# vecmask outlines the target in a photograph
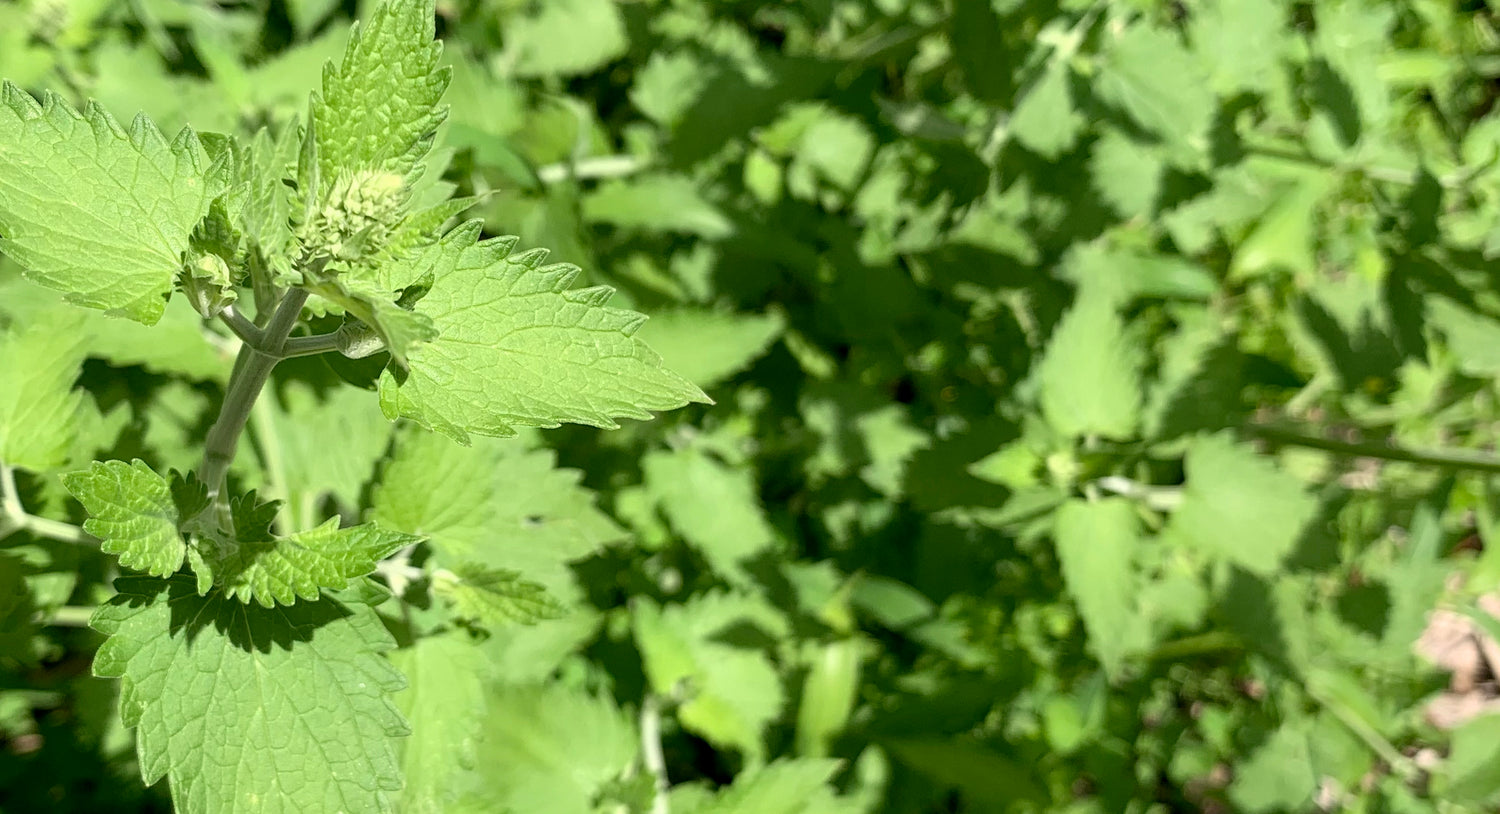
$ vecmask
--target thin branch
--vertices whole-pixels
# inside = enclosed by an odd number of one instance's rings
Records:
[[[74,606],[63,606],[57,608],[47,617],[43,620],[43,624],[51,626],[72,627],[87,627],[95,609],[90,607]]]
[[[24,517],[26,513],[20,501],[13,468],[0,462],[0,514],[5,514],[17,519]]]
[[[1182,502],[1182,492],[1180,487],[1146,485],[1121,476],[1105,476],[1091,483],[1098,488],[1117,495],[1141,501],[1154,511],[1170,511],[1176,509]]]
[[[19,531],[26,531],[36,536],[66,543],[89,546],[97,545],[98,540],[78,526],[68,523],[35,516],[27,512],[21,502],[14,475],[14,468],[0,463],[0,522],[0,539]]]
[[[1274,443],[1304,447],[1342,455],[1413,463],[1448,469],[1470,470],[1491,473],[1500,473],[1500,459],[1485,454],[1459,450],[1413,450],[1386,443],[1364,442],[1346,442],[1302,433],[1292,429],[1262,424],[1246,424],[1243,428],[1245,432]]]
[[[547,184],[559,183],[570,178],[577,179],[608,179],[629,176],[646,168],[646,162],[634,156],[621,155],[619,156],[603,156],[579,159],[575,162],[561,162],[540,167],[535,171],[538,179]]]
[[[260,346],[265,340],[264,331],[238,312],[233,306],[228,306],[218,314],[220,318],[241,341],[248,345],[256,347]]]
[[[20,518],[13,518],[19,520],[20,528],[36,536],[70,544],[93,547],[99,545],[99,540],[86,532],[80,526],[27,514]]]
[[[291,358],[314,355],[337,350],[337,333],[328,333],[319,335],[303,337],[295,337],[287,339],[283,346],[281,354],[282,358]]]
[[[661,744],[660,721],[660,703],[656,694],[648,693],[643,700],[640,715],[640,733],[644,766],[653,773],[656,793],[650,814],[669,814],[668,791],[670,786],[667,773],[665,758]]]

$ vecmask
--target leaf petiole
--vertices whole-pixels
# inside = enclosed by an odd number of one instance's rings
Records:
[[[264,334],[263,330],[241,314],[232,306],[228,306],[219,313],[219,317],[242,342],[250,346],[260,346],[264,341]]]

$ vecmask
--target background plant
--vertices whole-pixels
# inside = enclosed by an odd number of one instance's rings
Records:
[[[1412,651],[1436,607],[1482,631],[1495,626],[1478,601],[1496,586],[1492,442],[1500,328],[1492,265],[1498,199],[1493,12],[1488,5],[1426,2],[733,2],[443,2],[436,17],[451,104],[410,198],[431,205],[459,194],[486,223],[618,290],[610,304],[654,315],[636,334],[716,401],[608,432],[573,426],[468,446],[383,418],[372,384],[382,363],[329,354],[279,363],[230,470],[231,482],[284,502],[271,536],[306,533],[333,516],[428,540],[379,564],[378,579],[400,597],[375,606],[408,687],[392,696],[411,729],[390,769],[357,776],[403,811],[1481,811],[1494,806],[1496,725],[1492,668],[1461,626],[1477,660],[1451,679]],[[140,760],[115,711],[116,684],[87,677],[103,637],[80,626],[95,606],[135,583],[76,532],[87,516],[63,480],[93,460],[141,460],[157,473],[197,469],[229,376],[235,338],[177,297],[150,329],[60,304],[9,267],[0,273],[0,459],[18,472],[3,528],[0,805],[9,810],[163,807],[162,787],[139,791]],[[124,4],[0,3],[0,76],[126,117],[144,109],[164,132],[235,133],[272,167],[299,164],[291,118],[306,120],[306,78],[344,53],[350,25],[372,9],[309,0],[200,6],[145,0]],[[199,293],[222,272],[208,250],[184,278]],[[336,227],[289,205],[299,241]],[[356,205],[353,180],[326,176],[316,187]],[[307,335],[341,331],[338,315],[313,314]],[[350,327],[341,346],[357,355],[371,338]],[[34,414],[76,417],[43,433]],[[234,308],[260,313],[253,287]]]

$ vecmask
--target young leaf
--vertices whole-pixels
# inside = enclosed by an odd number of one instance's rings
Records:
[[[516,622],[528,624],[547,619],[560,618],[567,609],[549,594],[544,586],[525,580],[518,572],[479,565],[461,565],[448,572],[439,572],[433,590],[453,604],[453,616],[460,619],[472,620],[483,626],[493,628]]]
[[[291,605],[299,600],[318,600],[323,588],[344,589],[352,580],[370,573],[381,559],[404,547],[418,543],[422,538],[380,528],[370,524],[340,529],[338,518],[332,518],[316,529],[281,538],[255,534],[226,545],[205,541],[188,554],[198,579],[200,593],[207,593],[211,585],[217,585],[225,594],[246,603],[254,601],[267,608],[280,604]]]
[[[316,138],[318,200],[325,200],[339,180],[363,170],[377,170],[410,178],[430,147],[432,137],[446,112],[438,106],[452,70],[437,67],[442,45],[434,41],[435,11],[433,0],[387,0],[353,33],[341,63],[325,67],[322,94],[314,94],[312,116]]]
[[[86,351],[80,316],[58,314],[24,331],[0,331],[0,464],[43,472],[64,464],[76,430],[76,419],[83,404],[84,395],[73,387]]]
[[[609,288],[567,289],[580,269],[564,264],[541,266],[545,251],[513,253],[514,237],[477,242],[481,224],[475,221],[454,230],[413,260],[417,265],[430,264],[434,275],[431,292],[416,305],[416,313],[430,317],[440,334],[436,340],[412,348],[409,373],[402,377],[388,369],[380,380],[381,405],[389,419],[404,415],[467,445],[471,435],[509,436],[517,426],[556,427],[563,421],[615,429],[617,417],[650,419],[650,410],[666,410],[709,400],[697,387],[661,366],[659,357],[634,335],[645,317],[603,305],[611,293]]]
[[[153,325],[162,314],[192,232],[229,181],[224,160],[211,160],[193,131],[184,129],[171,144],[148,118],[138,116],[128,131],[100,107],[91,104],[81,113],[49,92],[41,103],[8,82],[0,87],[0,238],[0,250],[22,265],[31,279],[65,293],[71,302]]]
[[[170,576],[181,568],[188,547],[179,531],[180,513],[169,482],[138,459],[128,463],[118,460],[93,463],[88,470],[64,475],[64,485],[91,515],[83,524],[84,530],[102,540],[101,551],[118,555],[122,566],[160,577]]]
[[[388,698],[405,684],[400,674],[379,655],[395,645],[371,607],[386,596],[371,589],[275,609],[248,606],[217,593],[198,597],[191,577],[170,578],[126,577],[116,581],[117,596],[95,613],[90,625],[108,637],[94,660],[95,675],[121,678],[120,712],[124,725],[136,728],[142,778],[149,784],[168,777],[175,809],[182,814],[230,814],[241,810],[391,812],[385,793],[401,786],[394,739],[409,731]]]

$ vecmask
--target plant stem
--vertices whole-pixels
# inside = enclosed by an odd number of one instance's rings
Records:
[[[1182,492],[1180,487],[1169,487],[1147,485],[1121,476],[1106,476],[1098,479],[1091,484],[1102,490],[1128,498],[1142,501],[1150,508],[1157,511],[1172,511],[1180,505],[1182,500]]]
[[[0,540],[18,531],[27,531],[36,536],[73,544],[90,546],[97,544],[98,540],[76,525],[31,515],[25,510],[20,500],[12,467],[0,463]]]
[[[288,502],[277,512],[274,522],[277,533],[284,536],[291,530],[303,530],[302,517],[293,517],[290,530],[287,521],[287,514],[291,510],[290,497],[285,477],[284,460],[276,425],[276,417],[272,411],[270,401],[257,400],[251,412],[250,421],[253,425],[254,438],[260,451],[271,496]]]
[[[1354,457],[1363,457],[1428,465],[1441,468],[1500,473],[1500,460],[1491,456],[1463,451],[1447,450],[1413,450],[1382,443],[1360,442],[1346,442],[1305,434],[1289,429],[1260,424],[1246,424],[1243,429],[1250,434],[1275,443],[1304,447]]]
[[[643,700],[640,715],[640,733],[644,766],[653,773],[656,792],[650,814],[669,814],[667,793],[669,789],[669,784],[660,733],[660,711],[659,698],[654,694],[648,692]]]
[[[236,450],[237,443],[254,405],[276,364],[281,360],[288,337],[296,325],[308,296],[305,290],[293,288],[285,294],[262,334],[262,341],[255,346],[247,342],[241,349],[219,415],[207,436],[199,476],[207,486],[211,497],[217,498],[222,489],[225,477]]]
[[[537,178],[547,184],[557,183],[569,178],[580,179],[606,179],[624,177],[640,171],[645,168],[645,163],[638,157],[627,155],[584,158],[574,162],[562,162],[541,167],[536,170]]]
[[[0,513],[16,518],[22,517],[25,513],[20,501],[13,470],[9,465],[0,464]]]
[[[68,627],[87,627],[95,609],[90,607],[74,606],[64,606],[56,608],[44,621],[45,625]]]

